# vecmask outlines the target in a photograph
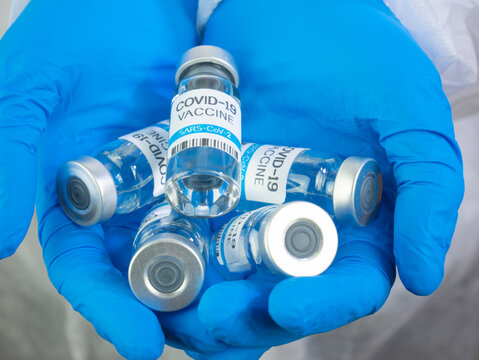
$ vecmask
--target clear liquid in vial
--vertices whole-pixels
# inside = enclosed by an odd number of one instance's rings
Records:
[[[269,203],[282,203],[294,201],[309,201],[320,206],[330,214],[337,217],[339,221],[350,225],[363,226],[370,222],[374,217],[381,198],[382,186],[382,179],[379,167],[373,159],[366,158],[352,157],[343,160],[339,157],[308,149],[299,149],[266,145],[261,146],[254,144],[253,153],[247,155],[250,159],[246,165],[244,159],[242,179],[244,188],[241,200],[237,207],[238,210],[250,211]]]
[[[202,62],[193,64],[180,72],[177,92],[172,102],[168,169],[165,195],[169,202],[177,211],[186,215],[206,218],[219,216],[232,210],[239,200],[240,194],[240,164],[241,116],[239,96],[235,86],[236,78],[230,74],[235,70],[234,65],[222,66],[207,59]],[[218,50],[224,53],[222,49],[206,46],[191,49],[205,48],[206,54],[218,54]]]
[[[154,125],[126,135],[101,147],[94,156],[84,156],[64,164],[60,168],[57,175],[57,191],[60,202],[66,214],[75,222],[84,226],[89,226],[106,221],[116,213],[122,214],[130,212],[161,198],[164,194],[164,186],[166,178],[166,167],[168,136],[168,122],[164,121]]]

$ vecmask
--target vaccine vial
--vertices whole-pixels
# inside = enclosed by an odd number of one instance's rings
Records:
[[[310,149],[284,146],[264,145],[247,143],[242,146],[242,191],[241,200],[237,208],[246,211],[255,209],[266,204],[279,204],[292,201],[302,200],[312,202],[320,206],[345,225],[365,226],[373,219],[377,211],[382,195],[382,175],[378,164],[374,159],[359,157],[349,157],[344,160],[336,156],[326,154]]]
[[[319,275],[328,268],[334,259],[338,246],[338,234],[334,223],[330,216],[320,207],[312,203],[301,201],[297,201],[279,205],[270,205],[251,212],[244,213],[232,219],[214,235],[210,247],[211,261],[219,272],[225,279],[232,280],[242,279],[257,271],[265,271],[282,276],[293,276],[298,277]]]
[[[198,46],[187,51],[183,56],[176,74],[177,90],[172,102],[166,190],[165,195],[172,207],[179,212],[186,215],[206,218],[219,216],[233,209],[240,197],[241,115],[240,101],[237,89],[239,80],[237,68],[231,55],[223,49],[213,46]]]
[[[115,213],[122,214],[128,213],[160,198],[164,193],[166,178],[168,135],[169,122],[166,120],[149,127],[133,132],[103,146],[92,156],[83,156],[77,159],[64,163],[58,170],[56,181],[56,189],[60,203],[68,217],[79,225],[88,226],[103,222],[111,218]]]
[[[210,235],[208,220],[186,217],[174,211],[168,203],[164,202],[153,207],[144,218],[133,244],[133,255],[129,267],[129,283],[134,294],[142,303],[155,310],[167,312],[181,309],[189,305],[197,296],[203,284],[208,251],[207,245]]]

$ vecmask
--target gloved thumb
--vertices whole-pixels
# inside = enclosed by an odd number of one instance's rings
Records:
[[[37,59],[27,58],[8,52],[8,44],[3,39],[0,45],[0,196],[0,259],[12,255],[23,239],[28,229],[34,209],[36,182],[37,151],[48,117],[59,102],[59,89],[62,76],[62,70],[50,64],[41,61]]]

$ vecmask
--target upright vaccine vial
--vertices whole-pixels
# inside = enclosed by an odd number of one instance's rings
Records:
[[[189,50],[184,54],[176,76],[177,90],[172,102],[166,190],[165,195],[171,206],[181,213],[189,216],[204,217],[215,217],[228,212],[236,205],[240,197],[241,115],[240,102],[237,88],[239,80],[238,73],[232,56],[223,49],[212,46],[199,46]]]
[[[169,204],[165,202],[156,206],[147,214],[142,223],[133,244],[133,255],[129,267],[129,281],[131,289],[139,300],[152,309],[160,311],[176,311],[189,305],[196,297],[201,289],[203,284],[208,251],[207,245],[210,236],[209,227],[207,220],[186,217],[172,210]]]
[[[374,218],[382,195],[382,176],[378,163],[371,158],[355,157],[349,157],[344,160],[334,155],[329,155],[310,149],[283,146],[252,144],[243,144],[242,153],[242,197],[237,209],[250,210],[269,204],[280,204],[286,202],[302,200],[312,202],[320,206],[344,224],[359,226],[365,226]]]
[[[283,276],[314,276],[318,275],[327,269],[334,259],[338,246],[338,236],[336,228],[332,219],[321,207],[308,202],[298,201],[279,205],[273,205],[261,208],[251,212],[247,212],[232,219],[213,236],[210,252],[213,264],[224,278],[230,280],[243,278],[259,270],[266,271]]]
[[[76,223],[83,226],[89,226],[109,220],[115,213],[122,214],[127,213],[152,202],[164,194],[166,176],[168,137],[168,121],[163,121],[147,128],[131,133],[105,145],[93,156],[83,156],[77,159],[67,162],[61,166],[57,174],[56,187],[59,200],[66,214]]]

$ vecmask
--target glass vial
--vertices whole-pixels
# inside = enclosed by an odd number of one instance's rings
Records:
[[[323,209],[312,203],[301,201],[297,201],[279,205],[273,205],[261,208],[251,212],[247,212],[232,219],[213,236],[210,252],[213,264],[224,278],[230,280],[243,278],[259,270],[266,271],[283,276],[316,276],[326,270],[333,261],[337,251],[338,243],[338,236],[336,228],[332,219]]]
[[[183,55],[180,66],[176,74],[177,90],[172,102],[166,190],[164,195],[175,210],[186,215],[206,218],[219,216],[232,210],[239,200],[240,194],[241,118],[240,102],[237,88],[239,79],[237,70],[232,56],[223,49],[212,46],[198,46],[189,50]]]
[[[359,157],[349,157],[344,160],[334,155],[329,155],[309,149],[283,146],[252,144],[243,144],[242,153],[242,193],[241,200],[237,208],[243,210],[251,210],[268,204],[280,204],[286,202],[302,200],[312,202],[320,206],[344,224],[358,226],[365,226],[373,219],[377,211],[382,195],[382,175],[378,164],[374,159]]]
[[[164,194],[167,162],[168,130],[169,121],[165,120],[149,127],[133,132],[103,146],[92,156],[83,156],[79,158],[65,163],[59,169],[56,180],[56,186],[58,197],[63,209],[70,219],[82,226],[89,226],[106,221],[116,213],[122,214],[130,212],[154,201]]]
[[[133,244],[133,255],[129,267],[129,282],[134,295],[143,303],[154,310],[163,311],[176,311],[189,305],[197,296],[203,284],[207,257],[207,247],[210,231],[206,220],[186,217],[174,211],[168,203],[164,202],[152,208],[143,220]]]

